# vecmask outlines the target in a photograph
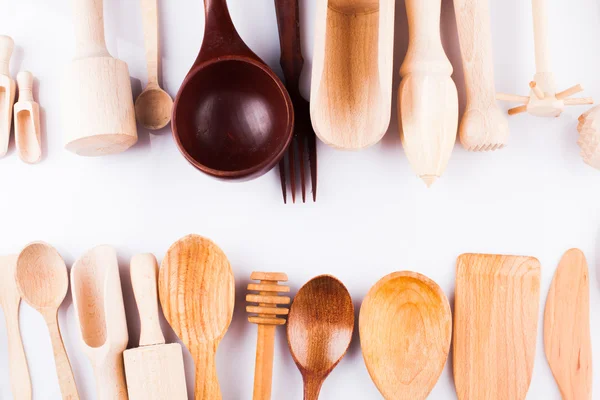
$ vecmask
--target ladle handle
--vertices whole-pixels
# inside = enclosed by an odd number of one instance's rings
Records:
[[[216,355],[217,345],[213,344],[199,343],[189,349],[195,362],[195,400],[222,400],[222,396],[218,380],[216,365]]]
[[[57,309],[44,313],[44,318],[47,324],[52,344],[59,384],[63,400],[78,400],[79,398],[75,381],[69,360],[65,350],[57,319]]]
[[[323,379],[314,377],[304,378],[304,395],[303,400],[318,400],[321,389],[323,383]]]
[[[151,254],[140,254],[133,257],[131,261],[130,272],[132,285],[140,317],[141,330],[139,344],[141,346],[164,344],[165,340],[161,328],[159,320],[158,295],[157,285],[158,271],[158,264],[156,258]]]
[[[94,374],[96,382],[98,400],[127,400],[128,398],[122,351],[118,351],[107,355],[106,359],[104,359],[101,365],[94,365]]]
[[[73,14],[75,26],[76,52],[75,59],[80,59],[96,57],[111,57],[106,47],[104,32],[103,0],[72,0]]]
[[[275,3],[279,33],[281,53],[280,63],[284,74],[287,89],[293,97],[299,95],[299,83],[304,63],[301,46],[299,6],[298,0],[275,0]]]
[[[159,57],[158,11],[157,0],[141,0],[142,14],[143,20],[144,38],[148,75],[148,83],[151,84],[158,85]]]

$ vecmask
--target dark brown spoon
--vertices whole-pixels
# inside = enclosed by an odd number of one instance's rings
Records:
[[[200,53],[183,83],[175,100],[172,120],[174,138],[181,152],[192,165],[210,175],[225,179],[248,179],[262,175],[278,163],[291,141],[294,122],[294,114],[291,100],[283,84],[269,67],[245,45],[233,25],[225,0],[205,0],[205,33]]]

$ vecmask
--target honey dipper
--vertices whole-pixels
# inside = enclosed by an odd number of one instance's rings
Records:
[[[248,284],[248,292],[258,292],[258,294],[252,293],[247,294],[246,301],[250,304],[246,307],[246,311],[251,314],[248,319],[250,323],[258,324],[258,330],[253,400],[269,400],[271,396],[271,390],[274,344],[276,326],[286,324],[285,316],[289,313],[289,309],[277,305],[290,305],[290,297],[279,295],[283,293],[289,293],[291,288],[279,284],[278,282],[287,282],[288,278],[285,273],[275,273],[253,272],[250,280],[261,282]]]

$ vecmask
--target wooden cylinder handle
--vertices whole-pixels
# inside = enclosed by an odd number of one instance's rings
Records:
[[[75,27],[76,51],[75,59],[81,59],[95,57],[110,57],[105,42],[104,31],[103,0],[72,0],[73,12]]]
[[[164,344],[165,341],[160,324],[159,317],[158,298],[157,281],[159,268],[156,258],[151,254],[140,254],[133,257],[131,261],[130,272],[133,290],[140,316],[140,320],[141,328],[139,344],[141,346],[160,344]]]
[[[27,71],[21,71],[17,76],[17,80],[19,91],[19,95],[18,100],[19,102],[24,101],[34,102],[33,93],[33,76],[31,72]]]

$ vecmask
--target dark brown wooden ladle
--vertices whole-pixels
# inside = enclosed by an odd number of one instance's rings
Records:
[[[210,175],[225,179],[248,179],[260,176],[271,169],[282,157],[292,138],[294,119],[293,105],[284,85],[270,68],[246,46],[234,27],[225,0],[205,0],[205,33],[200,53],[183,83],[175,100],[172,120],[174,138],[181,152],[192,165]]]

